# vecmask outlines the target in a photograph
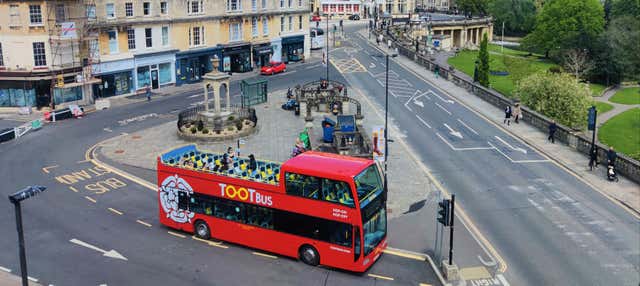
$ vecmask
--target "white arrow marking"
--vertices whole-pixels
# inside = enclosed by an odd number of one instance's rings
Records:
[[[463,139],[463,137],[461,133],[457,131],[456,131],[449,126],[445,123],[444,122],[444,126],[448,129],[449,129],[450,134],[457,137],[461,139]]]
[[[522,154],[527,154],[527,150],[524,149],[519,147],[517,148],[514,147],[508,143],[498,136],[494,136],[495,138],[504,144],[511,149],[515,151],[518,151],[524,153]]]
[[[114,132],[109,128],[103,128],[104,131],[109,132]]]
[[[422,101],[419,101],[416,97],[413,101],[413,103],[421,107],[424,107],[424,105]]]
[[[429,92],[433,94],[438,97],[441,101],[446,102],[450,104],[452,104],[455,102],[449,99],[446,99],[446,100],[436,93],[430,90]]]
[[[103,253],[103,257],[104,256],[116,259],[121,259],[127,261],[127,258],[123,256],[116,251],[114,250],[106,251],[97,247],[87,243],[74,238],[70,240],[70,242],[84,247],[92,249],[99,252]]]
[[[369,68],[374,68],[377,66],[373,63],[370,63]]]

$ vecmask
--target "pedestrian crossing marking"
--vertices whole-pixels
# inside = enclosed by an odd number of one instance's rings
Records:
[[[336,68],[341,73],[347,73],[364,72],[368,71],[366,69],[357,59],[352,58],[350,59],[331,59],[330,61]]]

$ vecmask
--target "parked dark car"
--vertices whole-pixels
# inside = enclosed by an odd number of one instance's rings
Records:
[[[357,14],[353,14],[349,16],[348,19],[351,20],[360,20],[360,16]]]

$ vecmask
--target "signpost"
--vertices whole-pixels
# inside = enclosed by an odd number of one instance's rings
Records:
[[[597,114],[597,110],[595,106],[591,106],[589,109],[588,114],[588,130],[592,130],[592,139],[590,152],[590,156],[594,153],[595,147],[596,125]]]
[[[10,202],[14,204],[15,210],[17,233],[18,231],[19,253],[20,263],[22,283],[23,286],[28,286],[28,279],[26,259],[26,255],[25,251],[23,229],[22,224],[21,207],[20,202],[46,190],[46,187],[42,186],[30,186],[9,196]]]

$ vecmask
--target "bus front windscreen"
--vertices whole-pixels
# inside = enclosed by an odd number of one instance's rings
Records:
[[[376,165],[371,165],[355,177],[355,182],[358,198],[360,202],[362,208],[369,202],[374,199],[381,192],[383,188],[382,184],[382,180],[378,171],[376,168]]]

